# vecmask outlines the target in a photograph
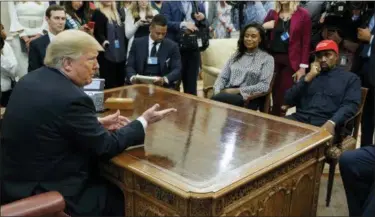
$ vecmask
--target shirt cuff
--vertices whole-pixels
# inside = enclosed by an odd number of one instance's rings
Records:
[[[182,28],[186,27],[187,23],[185,22],[181,22],[180,24],[180,28]]]
[[[371,46],[374,38],[374,35],[372,35],[370,41],[369,45],[370,44]],[[374,26],[374,28],[375,28],[375,27]]]
[[[132,84],[135,77],[134,75],[130,77],[130,81]]]
[[[327,121],[331,123],[335,126],[336,126],[336,123],[334,121],[330,120]]]
[[[138,117],[136,120],[140,121],[142,125],[144,130],[146,130],[148,124],[144,117],[140,116],[142,117]]]
[[[306,70],[309,66],[306,64],[300,64],[299,67],[301,68],[305,68]]]
[[[168,84],[169,84],[169,81],[167,77],[163,77],[165,83]]]

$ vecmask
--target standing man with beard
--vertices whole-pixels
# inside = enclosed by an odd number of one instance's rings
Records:
[[[305,75],[286,92],[285,99],[286,106],[296,106],[296,112],[286,118],[317,126],[321,126],[333,135],[337,129],[344,124],[346,120],[353,116],[357,112],[361,99],[361,83],[359,77],[353,73],[345,71],[342,67],[337,66],[339,55],[338,45],[333,40],[322,40],[315,49],[316,55],[315,61],[311,64],[309,72]]]
[[[48,24],[48,33],[38,39],[34,40],[30,43],[29,53],[29,57],[28,62],[29,60],[28,72],[33,71],[43,66],[44,58],[46,54],[47,47],[56,35],[64,30],[65,26],[66,19],[66,15],[64,7],[55,4],[48,7],[45,14],[45,18]]]

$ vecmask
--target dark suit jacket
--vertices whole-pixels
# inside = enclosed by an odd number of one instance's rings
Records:
[[[75,215],[101,215],[106,199],[106,188],[98,182],[96,171],[97,160],[108,160],[130,146],[141,144],[144,142],[145,133],[142,125],[139,121],[133,121],[126,126],[114,132],[109,132],[98,122],[93,102],[83,91],[57,70],[43,67],[23,77],[14,89],[3,119],[1,134],[2,153],[1,174],[1,184],[2,204],[40,193],[54,190],[59,192],[64,196],[67,206],[67,213]]]
[[[169,39],[165,38],[161,43],[159,49],[157,53],[158,60],[160,64],[161,73],[160,77],[167,77],[170,85],[171,85],[176,81],[180,80],[181,74],[180,75],[181,67],[181,59],[179,49],[176,43]],[[129,81],[132,76],[137,74],[144,75],[145,66],[149,55],[149,35],[144,37],[134,39],[129,55],[127,65],[127,75]]]
[[[289,45],[288,50],[289,60],[292,68],[296,71],[300,68],[299,64],[304,64],[309,65],[310,48],[312,25],[311,19],[308,11],[302,7],[298,7],[298,8],[291,17],[289,33],[290,36],[289,41]],[[264,21],[267,22],[271,20],[275,20],[275,25],[276,27],[279,17],[275,10],[270,10]],[[271,30],[270,39],[273,40],[274,34]]]
[[[185,17],[185,13],[181,1],[164,1],[162,5],[161,11],[160,14],[164,15],[166,18],[168,22],[168,30],[167,37],[171,39],[177,43],[179,39],[180,27],[181,22],[184,21]],[[198,2],[198,8],[199,12],[205,14],[205,10],[204,5],[201,1],[199,4]],[[198,21],[193,17],[192,17],[196,24],[197,26]],[[194,7],[193,9],[193,13],[195,11]],[[207,22],[207,19],[205,19],[205,22]]]
[[[29,63],[28,68],[28,72],[34,71],[35,70],[43,66],[44,66],[44,59],[46,54],[46,50],[50,42],[49,36],[47,33],[39,38],[34,40],[30,43],[29,52],[29,60],[28,58]]]
[[[375,68],[375,39],[374,37],[373,42],[371,48],[371,52],[369,60],[368,59],[370,66],[369,64],[369,69],[365,74],[361,74],[362,72],[363,59],[362,58],[360,55],[363,49],[363,44],[361,44],[359,48],[357,50],[354,56],[353,63],[351,71],[357,74],[363,79],[367,80],[366,84],[367,83],[370,84],[374,89],[375,85],[375,72],[374,74]]]

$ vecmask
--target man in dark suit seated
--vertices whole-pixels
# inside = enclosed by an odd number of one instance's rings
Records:
[[[157,85],[169,88],[174,88],[177,81],[180,80],[181,74],[180,75],[181,67],[181,59],[178,46],[175,42],[165,37],[167,32],[167,19],[161,14],[154,16],[150,26],[150,34],[151,35],[135,39],[132,45],[129,55],[127,65],[127,77],[132,84],[141,82],[136,75],[138,75],[157,77],[153,83]]]
[[[103,51],[102,47],[91,35],[79,30],[66,30],[57,35],[48,46],[44,66],[28,74],[21,79],[14,89],[4,116],[0,135],[2,148],[1,177],[1,203],[3,204],[45,192],[52,191],[58,191],[63,195],[66,202],[66,213],[73,216],[79,215],[90,216],[124,216],[124,200],[122,191],[99,177],[97,165],[102,159],[107,161],[131,146],[143,144],[147,125],[158,121],[176,110],[172,109],[157,111],[159,105],[155,105],[140,116],[137,120],[131,121],[121,116],[119,110],[114,114],[101,118],[97,118],[94,104],[90,97],[83,91],[83,87],[91,83],[93,75],[98,67],[97,56],[99,51]]]
[[[375,216],[375,145],[369,145],[352,151],[347,151],[342,154],[339,160],[340,172],[343,182],[346,194],[349,211],[349,216],[362,216],[371,217]]]
[[[324,40],[319,43],[316,48],[316,59],[311,65],[309,73],[304,76],[287,91],[285,95],[285,104],[291,106],[296,106],[296,112],[286,118],[305,123],[323,127],[333,135],[335,134],[335,129],[340,129],[344,122],[351,117],[357,112],[361,99],[361,85],[359,77],[353,73],[345,71],[342,67],[338,67],[339,52],[337,44],[331,40]]]
[[[64,30],[65,26],[66,19],[66,15],[64,7],[55,4],[48,7],[45,14],[45,18],[48,24],[48,33],[37,39],[32,41],[30,44],[28,58],[29,63],[28,68],[28,72],[33,71],[43,66],[43,62],[46,52],[47,47],[56,35]]]

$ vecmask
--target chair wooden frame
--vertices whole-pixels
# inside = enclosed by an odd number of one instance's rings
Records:
[[[358,140],[359,130],[362,117],[363,109],[365,102],[368,90],[367,88],[361,88],[361,101],[360,105],[356,114],[347,120],[343,126],[340,131],[339,137],[336,143],[329,147],[326,151],[326,163],[329,164],[329,175],[327,187],[326,204],[327,208],[330,204],[331,198],[333,185],[334,181],[336,167],[339,159],[341,155],[344,151],[356,149],[356,145]]]

